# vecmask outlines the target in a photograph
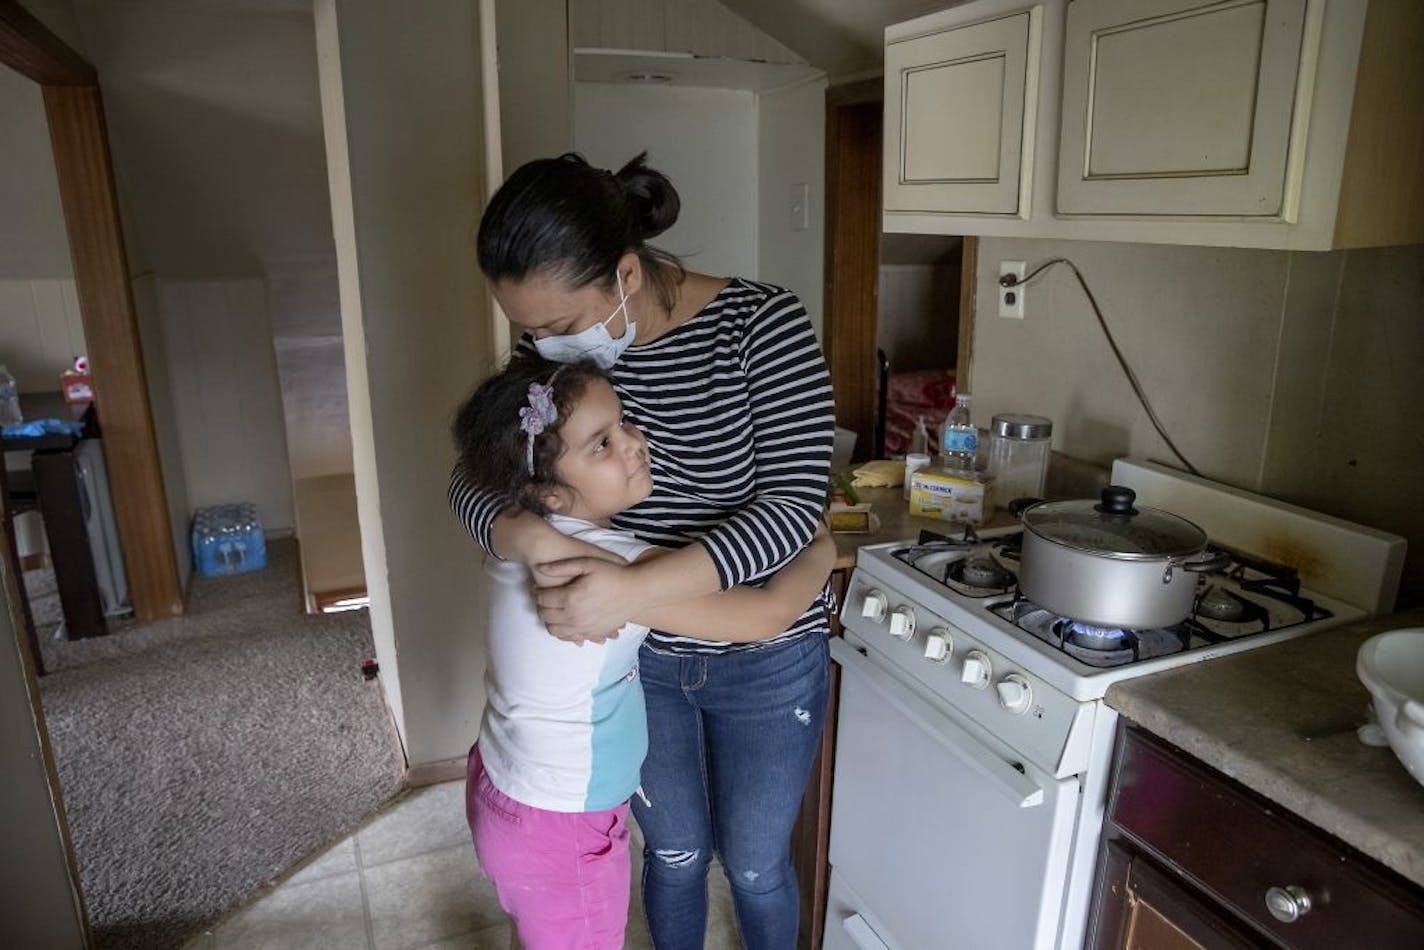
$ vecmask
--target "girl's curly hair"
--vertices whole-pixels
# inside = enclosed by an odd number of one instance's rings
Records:
[[[473,484],[498,496],[503,501],[542,516],[548,512],[544,500],[552,489],[562,486],[554,470],[564,447],[559,433],[591,379],[608,379],[607,374],[590,361],[562,364],[549,361],[532,351],[516,351],[505,368],[480,384],[458,409],[451,428],[460,466]],[[551,387],[557,420],[534,438],[533,473],[528,470],[528,438],[520,425],[520,409],[528,406],[529,386],[535,383]]]

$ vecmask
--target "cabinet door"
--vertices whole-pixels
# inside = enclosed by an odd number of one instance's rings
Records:
[[[1260,943],[1143,858],[1109,842],[1101,853],[1098,889],[1093,913],[1094,925],[1085,945],[1093,950],[1251,950]]]
[[[1310,92],[1299,87],[1307,0],[1073,0],[1067,11],[1057,207],[1061,214],[1236,216],[1294,219],[1290,161],[1293,138],[1303,142],[1303,118]]]
[[[1014,215],[1027,219],[1033,131],[1036,112],[1041,9],[1036,7],[1004,17],[887,43],[885,67],[885,118],[884,207],[886,212],[906,211]]]

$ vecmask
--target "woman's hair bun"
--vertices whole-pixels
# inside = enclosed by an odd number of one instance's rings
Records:
[[[643,152],[626,163],[614,176],[624,192],[632,221],[638,229],[642,240],[648,240],[664,232],[676,222],[680,209],[680,199],[674,186],[666,176],[646,164],[647,153]]]

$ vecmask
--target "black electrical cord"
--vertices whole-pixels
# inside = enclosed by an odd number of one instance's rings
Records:
[[[1060,263],[1068,266],[1076,278],[1090,304],[1111,349],[1154,428],[1176,457],[1191,474],[1201,476],[1200,472],[1182,453],[1167,433],[1164,426],[1156,414],[1137,377],[1114,338],[1095,297],[1077,266],[1069,259],[1060,257],[1049,260],[1027,274],[1021,279],[1010,273],[999,277],[1001,287],[1010,288],[1026,284],[1051,267]]]

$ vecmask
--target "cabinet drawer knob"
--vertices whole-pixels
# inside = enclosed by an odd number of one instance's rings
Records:
[[[1284,887],[1272,886],[1266,891],[1265,900],[1268,910],[1275,919],[1284,923],[1290,923],[1296,921],[1310,910],[1312,906],[1310,895],[1304,888],[1294,885]]]

